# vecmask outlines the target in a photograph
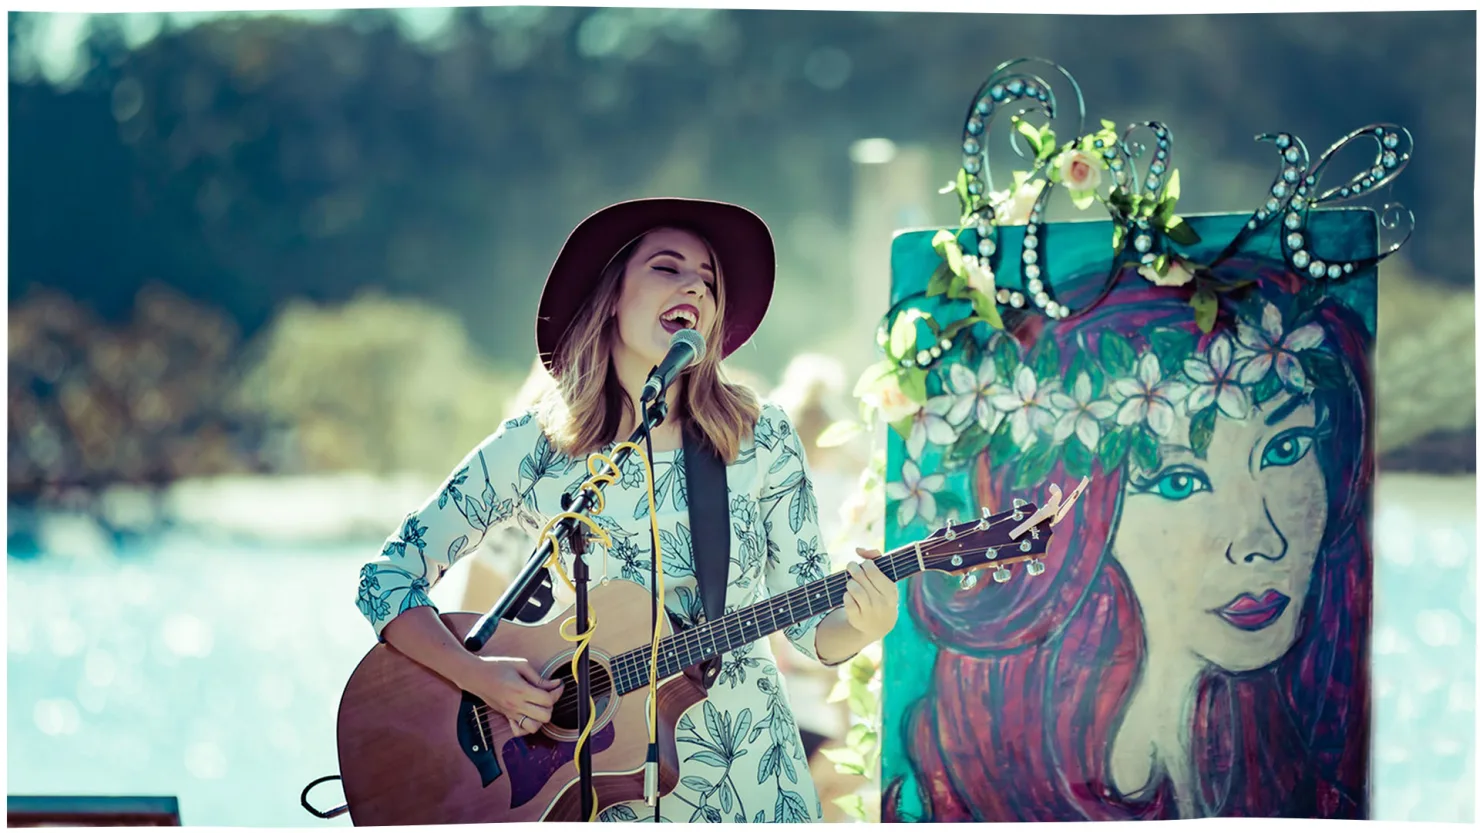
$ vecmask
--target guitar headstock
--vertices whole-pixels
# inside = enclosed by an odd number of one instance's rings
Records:
[[[1002,584],[1011,579],[1011,564],[1026,563],[1025,571],[1029,577],[1041,575],[1046,568],[1041,559],[1053,535],[1053,528],[1067,516],[1069,510],[1088,485],[1090,479],[1084,478],[1065,501],[1058,485],[1050,485],[1051,499],[1043,507],[1021,500],[1014,500],[1013,510],[992,514],[983,506],[981,517],[943,526],[926,538],[898,552],[916,556],[922,569],[964,575],[962,589],[968,589],[976,583],[975,569],[993,567],[993,580]]]

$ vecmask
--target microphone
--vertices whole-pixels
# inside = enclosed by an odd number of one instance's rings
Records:
[[[696,330],[685,328],[675,333],[672,337],[667,355],[657,367],[650,373],[641,395],[641,403],[646,404],[661,397],[673,380],[689,365],[702,359],[706,349],[703,337]]]

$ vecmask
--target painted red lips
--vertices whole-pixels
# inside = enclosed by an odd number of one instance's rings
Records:
[[[1247,631],[1258,631],[1271,625],[1278,620],[1290,602],[1290,598],[1277,590],[1269,589],[1257,598],[1250,594],[1246,593],[1240,595],[1224,606],[1213,611],[1234,627]]]

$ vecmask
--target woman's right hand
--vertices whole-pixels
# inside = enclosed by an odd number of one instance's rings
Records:
[[[477,661],[462,682],[462,688],[505,717],[514,736],[523,736],[536,732],[551,719],[552,710],[563,692],[563,685],[560,681],[542,679],[527,660],[514,657],[477,657]]]

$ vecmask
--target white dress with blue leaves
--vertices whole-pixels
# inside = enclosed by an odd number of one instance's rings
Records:
[[[822,814],[786,689],[766,639],[726,654],[707,701],[683,715],[676,730],[682,782],[661,801],[662,821],[759,822],[816,822]],[[535,535],[561,507],[561,495],[575,490],[588,476],[586,461],[556,454],[532,414],[509,420],[467,456],[427,503],[408,516],[380,556],[362,568],[357,603],[378,634],[396,614],[416,606],[432,606],[427,592],[455,561],[473,551],[489,532],[517,523]],[[782,409],[765,403],[753,433],[727,471],[731,533],[726,613],[826,576],[829,567],[810,477],[797,434]],[[666,608],[685,626],[693,625],[703,610],[692,560],[683,451],[656,452],[653,462]],[[593,582],[607,574],[648,586],[651,560],[649,509],[641,462],[634,454],[624,467],[622,478],[605,490],[605,511],[594,519],[614,540],[609,554],[594,540],[588,558]],[[640,801],[602,808],[602,821],[652,821],[652,808]],[[815,659],[815,631],[822,614],[790,627],[784,634],[800,651]]]

